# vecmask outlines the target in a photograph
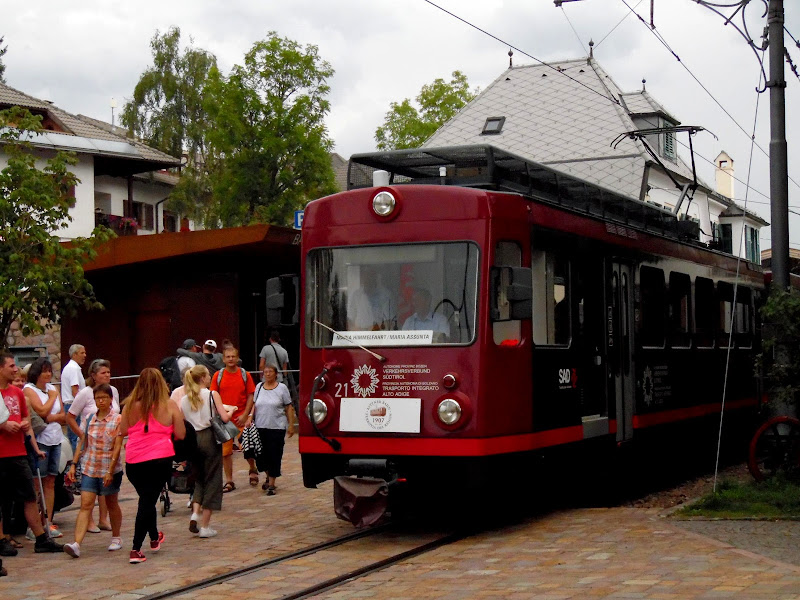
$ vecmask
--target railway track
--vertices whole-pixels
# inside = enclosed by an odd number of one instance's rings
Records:
[[[282,555],[260,561],[226,572],[171,589],[145,596],[140,600],[161,600],[183,596],[198,590],[218,585],[281,565],[285,566],[295,560],[329,550],[342,545],[390,531],[394,525],[387,524],[366,530],[359,531]],[[468,536],[464,531],[445,535],[388,557],[313,584],[280,597],[280,600],[298,600],[312,597],[356,579],[360,578],[416,556],[456,542]]]

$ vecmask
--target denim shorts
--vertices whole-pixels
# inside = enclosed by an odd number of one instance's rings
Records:
[[[91,492],[100,496],[105,496],[117,494],[119,493],[122,480],[123,472],[119,471],[114,474],[111,485],[107,486],[107,487],[103,485],[103,478],[97,477],[92,477],[84,475],[81,478],[81,491]]]
[[[60,465],[61,445],[49,445],[39,444],[39,449],[47,455],[43,458],[36,456],[29,456],[32,474],[36,476],[36,462],[38,461],[39,474],[43,477],[49,475],[54,476],[58,476],[60,472],[59,469]]]

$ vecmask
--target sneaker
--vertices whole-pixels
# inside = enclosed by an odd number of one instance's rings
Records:
[[[150,547],[151,551],[156,551],[160,550],[161,546],[165,540],[165,536],[163,532],[159,531],[157,540],[150,540]]]
[[[210,538],[216,536],[218,532],[216,530],[209,528],[200,528],[199,533],[199,537],[202,538]]]
[[[44,541],[40,542],[37,541],[34,546],[34,553],[48,553],[63,552],[64,550],[63,545],[56,542],[49,538]]]
[[[74,543],[65,544],[63,548],[65,553],[74,558],[80,558],[80,546],[78,542],[72,542]]]
[[[108,551],[117,551],[121,549],[122,548],[121,543],[121,538],[117,537],[112,537],[112,539],[111,543],[108,547]]]
[[[25,538],[31,541],[35,541],[36,537],[32,531],[31,528],[27,528],[25,535]]]
[[[141,563],[146,561],[145,555],[140,551],[135,550],[131,550],[129,562],[133,564]]]
[[[190,520],[189,529],[190,532],[195,534],[199,533],[198,522],[200,520],[201,516],[195,513],[193,513]]]
[[[16,556],[18,553],[18,549],[14,548],[11,542],[8,538],[0,538],[0,556],[6,556],[4,557],[12,556]]]
[[[63,535],[60,531],[56,526],[51,524],[49,528],[49,534],[51,538],[59,538],[63,536]]]

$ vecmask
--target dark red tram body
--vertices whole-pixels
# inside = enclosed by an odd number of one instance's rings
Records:
[[[350,180],[381,168],[409,182],[355,189],[315,201],[307,206],[302,235],[303,262],[300,449],[306,487],[339,476],[375,475],[425,484],[480,480],[498,461],[512,465],[521,479],[535,475],[524,471],[525,457],[550,447],[596,440],[613,445],[633,439],[652,428],[719,414],[729,336],[733,340],[725,409],[757,406],[760,395],[753,369],[756,307],[765,284],[760,267],[741,262],[736,297],[737,259],[692,241],[691,227],[662,210],[623,197],[483,146],[447,156],[445,151],[405,152],[354,156]],[[402,325],[414,312],[412,295],[422,287],[430,294],[431,329],[418,332]],[[357,287],[373,287],[372,324],[354,322],[367,304]],[[315,406],[318,429],[311,425],[308,408],[310,390],[325,407]]]

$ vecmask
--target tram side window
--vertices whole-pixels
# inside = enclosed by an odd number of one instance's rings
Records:
[[[720,324],[718,332],[718,345],[722,348],[728,348],[731,337],[731,330],[733,315],[732,311],[733,303],[733,285],[724,282],[720,282],[717,287],[718,291],[718,320]]]
[[[503,320],[493,322],[493,339],[496,345],[503,345],[516,346],[521,342],[521,320]],[[520,267],[522,263],[522,253],[520,245],[515,242],[502,241],[496,244],[494,266]],[[500,316],[507,319],[510,313],[510,306],[507,298],[498,298],[497,307],[500,312]],[[501,290],[506,287],[501,285]]]
[[[533,332],[534,342],[539,345],[550,345],[565,346],[569,345],[571,336],[570,325],[570,261],[553,253],[542,251],[533,251],[532,256],[533,286]]]
[[[671,347],[678,348],[690,348],[690,319],[691,315],[690,304],[691,280],[687,274],[671,272],[669,278],[669,334]]]
[[[665,282],[663,270],[644,266],[640,270],[640,287],[641,299],[640,308],[641,342],[643,346],[652,347],[663,347],[665,342],[666,321],[665,316]]]
[[[736,295],[736,300],[735,333],[737,342],[736,346],[740,348],[751,348],[753,340],[753,315],[752,294],[751,289],[739,286],[737,290]]]
[[[695,281],[695,343],[698,348],[713,348],[715,337],[717,318],[717,310],[715,300],[715,290],[713,281],[707,278],[697,277]]]

